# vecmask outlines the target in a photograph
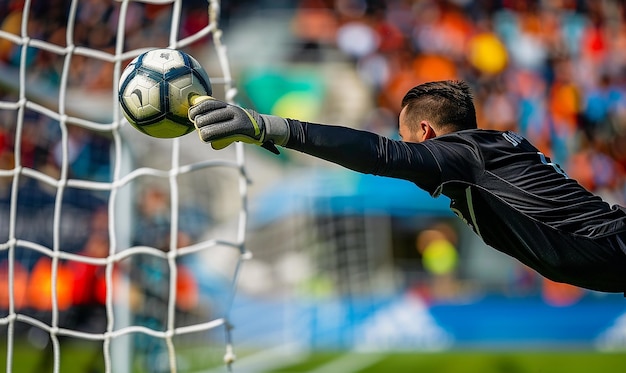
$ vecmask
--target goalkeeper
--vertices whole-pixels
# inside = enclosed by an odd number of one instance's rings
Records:
[[[255,143],[277,153],[276,145],[299,151],[343,166],[359,172],[409,180],[435,197],[442,194],[451,199],[450,208],[460,218],[488,245],[517,259],[549,279],[603,292],[626,292],[626,209],[620,206],[611,206],[585,189],[524,138],[514,132],[477,129],[476,116],[469,85],[461,81],[440,81],[421,84],[408,91],[402,101],[402,109],[399,116],[399,131],[402,141],[397,141],[368,132],[340,126],[322,125],[257,113],[207,97],[199,98],[189,110],[189,117],[194,123],[201,139],[219,150],[236,141]]]

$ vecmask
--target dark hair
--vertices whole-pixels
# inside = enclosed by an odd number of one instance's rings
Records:
[[[409,121],[416,124],[423,119],[430,121],[435,128],[446,132],[450,132],[468,129],[477,129],[476,114],[472,94],[469,85],[463,81],[447,80],[445,81],[437,81],[420,84],[408,91],[402,100],[402,108],[408,106],[406,114]]]

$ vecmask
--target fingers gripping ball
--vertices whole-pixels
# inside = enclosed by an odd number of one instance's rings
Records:
[[[142,54],[129,63],[121,75],[119,89],[119,99],[124,115],[130,124],[142,133],[159,138],[172,138],[182,136],[196,129],[188,118],[188,110],[191,105],[191,100],[197,96],[211,96],[212,90],[209,77],[197,60],[184,52],[172,49],[155,49]]]
[[[262,121],[257,113],[251,110],[247,110],[209,97],[198,97],[192,100],[193,105],[189,112],[189,118],[194,122],[200,137],[205,142],[210,142],[215,149],[222,149],[236,141],[240,141],[248,143],[260,145],[263,134]]]

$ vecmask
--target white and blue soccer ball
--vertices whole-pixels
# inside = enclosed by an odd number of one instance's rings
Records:
[[[193,97],[211,95],[212,89],[208,75],[196,59],[181,51],[172,49],[154,49],[140,55],[130,62],[121,75],[119,87],[119,101],[124,115],[130,124],[144,134],[159,138],[172,138],[184,135],[194,130],[194,125],[189,121],[187,113]]]

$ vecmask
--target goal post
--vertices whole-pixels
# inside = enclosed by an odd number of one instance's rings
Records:
[[[18,361],[16,349],[41,349],[53,371],[60,372],[70,358],[66,340],[101,343],[100,356],[94,359],[108,372],[132,371],[136,340],[149,340],[148,351],[159,345],[157,354],[146,359],[165,371],[177,372],[181,353],[178,345],[187,339],[207,341],[205,334],[223,329],[222,358],[229,368],[235,357],[229,315],[242,263],[250,256],[245,247],[248,185],[242,144],[236,144],[231,152],[213,152],[206,146],[206,155],[189,149],[198,139],[156,140],[135,132],[123,118],[117,96],[119,78],[126,62],[151,48],[188,49],[201,62],[212,61],[207,69],[217,97],[231,103],[236,95],[220,25],[220,1],[146,0],[66,1],[67,7],[50,6],[46,1],[6,1],[0,21],[0,223],[0,328],[6,371],[20,371],[23,364],[30,367],[35,363]],[[218,312],[206,312],[207,305],[193,297],[203,297],[201,285],[193,282],[185,263],[217,248],[229,248],[237,257],[229,278],[227,295]],[[222,237],[209,237],[188,221],[197,217],[195,224],[217,218],[210,202],[221,199],[219,190],[228,190],[236,210],[228,213],[236,215],[236,228]],[[228,174],[211,193],[194,193],[194,179],[209,180],[207,173]],[[152,221],[138,225],[148,212],[139,210],[144,202],[163,209],[161,227]],[[87,323],[76,326],[77,319],[91,317],[82,312],[87,300],[101,315],[99,328]],[[136,308],[149,313],[155,307],[145,302],[158,302],[161,312],[137,323]],[[137,238],[144,228],[163,236],[164,241],[151,243]],[[149,202],[137,200],[145,190],[158,191]],[[158,271],[160,281],[145,280]],[[140,288],[134,282],[144,281]]]

